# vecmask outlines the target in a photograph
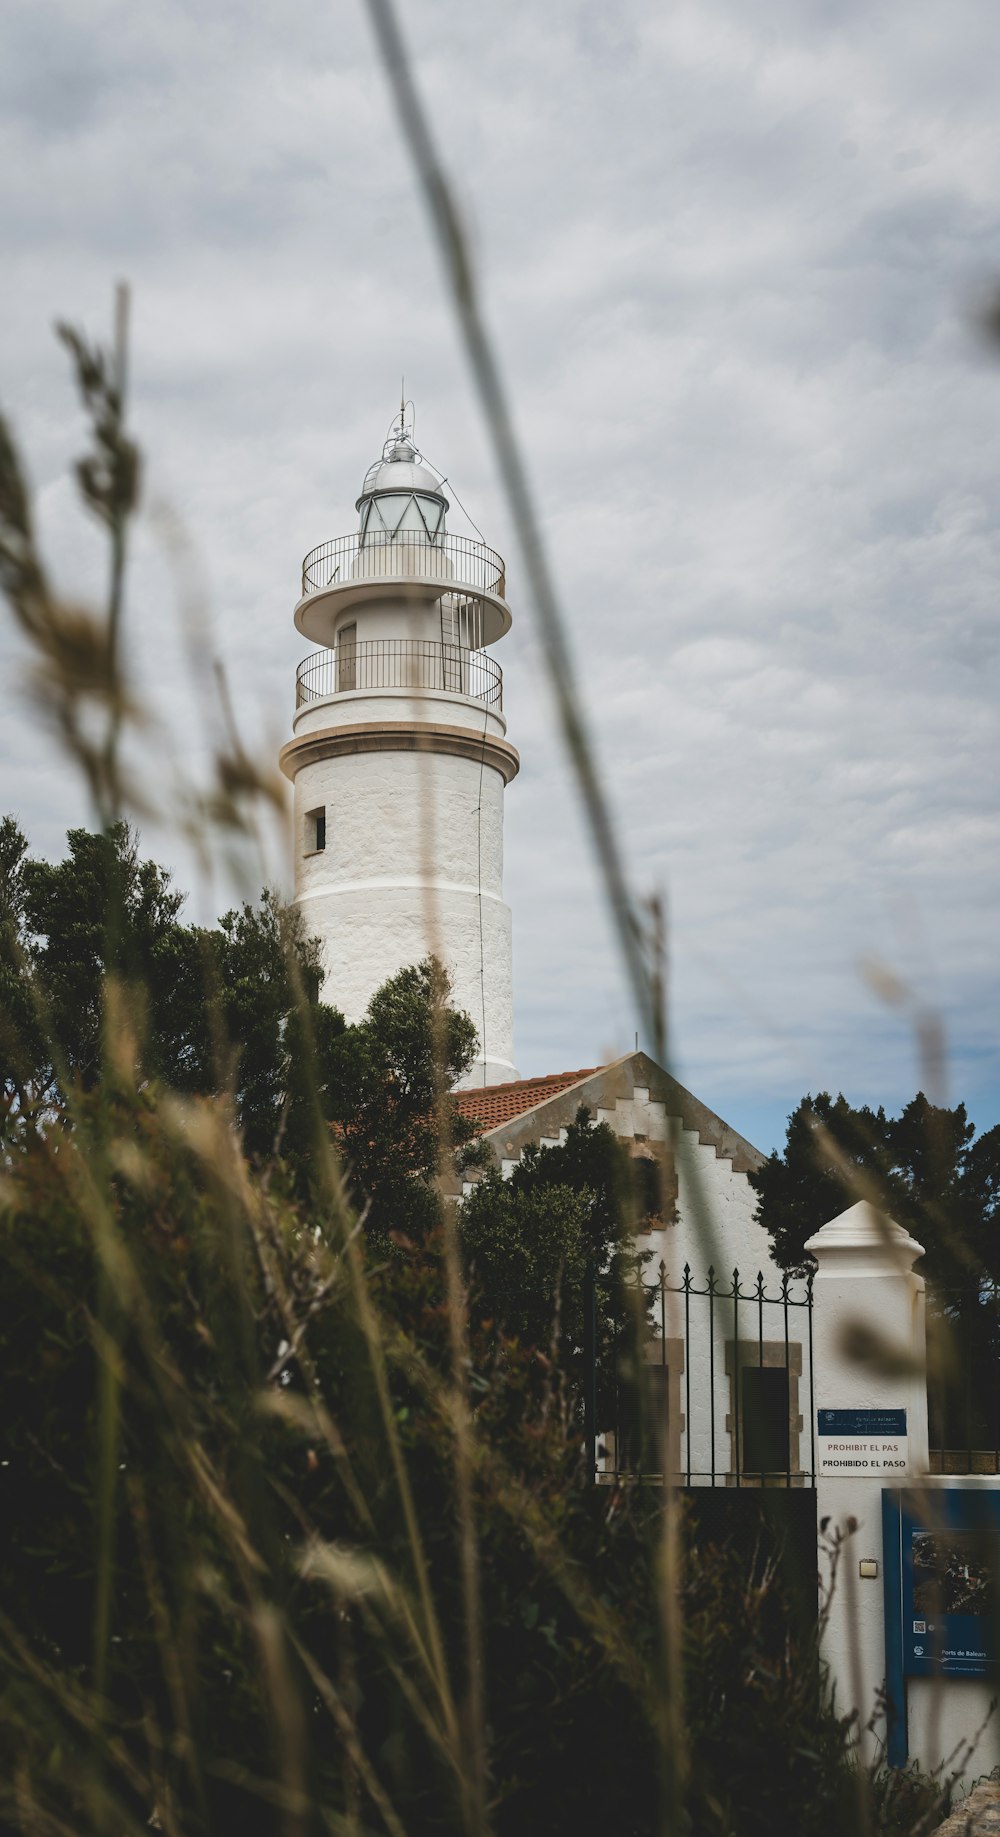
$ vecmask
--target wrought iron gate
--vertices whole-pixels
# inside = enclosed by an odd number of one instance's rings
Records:
[[[655,1282],[640,1280],[622,1299],[621,1313],[594,1358],[593,1380],[587,1389],[594,1430],[589,1436],[596,1482],[662,1480],[665,1474],[682,1487],[812,1489],[815,1484],[815,1426],[811,1276],[800,1280],[785,1276],[769,1291],[762,1272],[745,1287],[737,1269],[723,1282],[711,1267],[700,1283],[686,1264],[681,1281],[672,1283],[662,1262]]]

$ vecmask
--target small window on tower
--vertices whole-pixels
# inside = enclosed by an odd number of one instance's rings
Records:
[[[326,811],[324,806],[306,812],[306,824],[305,853],[319,852],[326,848]]]

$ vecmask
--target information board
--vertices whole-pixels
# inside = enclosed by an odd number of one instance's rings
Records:
[[[822,1408],[817,1411],[818,1471],[822,1477],[875,1477],[889,1474],[899,1476],[906,1470],[908,1459],[907,1420],[905,1408]]]
[[[907,1516],[902,1547],[904,1674],[984,1677],[1000,1674],[997,1634],[998,1599],[997,1578],[1000,1538],[996,1527],[957,1528],[928,1525],[926,1508],[919,1523]]]
[[[909,1490],[883,1489],[883,1551],[885,1583],[886,1674],[890,1765],[902,1765],[906,1760],[905,1680],[909,1677],[1000,1678],[1000,1492],[995,1488],[948,1486]]]

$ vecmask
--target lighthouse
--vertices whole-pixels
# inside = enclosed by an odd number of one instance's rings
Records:
[[[450,974],[453,1005],[469,1013],[480,1042],[467,1084],[485,1085],[514,1080],[511,915],[502,895],[504,790],[519,769],[518,754],[506,739],[502,672],[489,649],[511,629],[503,559],[481,540],[450,533],[444,483],[419,453],[402,409],[357,498],[357,531],[326,541],[306,554],[293,623],[316,648],[298,665],[292,740],[281,750],[281,768],[294,784],[295,895],[308,934],[321,940],[325,995],[351,1022],[361,1019],[376,988],[402,968],[435,953]]]

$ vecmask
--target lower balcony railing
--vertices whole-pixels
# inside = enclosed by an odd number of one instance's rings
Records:
[[[432,691],[468,696],[498,710],[502,708],[502,670],[488,654],[456,644],[427,640],[389,639],[350,643],[314,653],[299,664],[296,675],[296,706],[348,692],[391,688]]]

